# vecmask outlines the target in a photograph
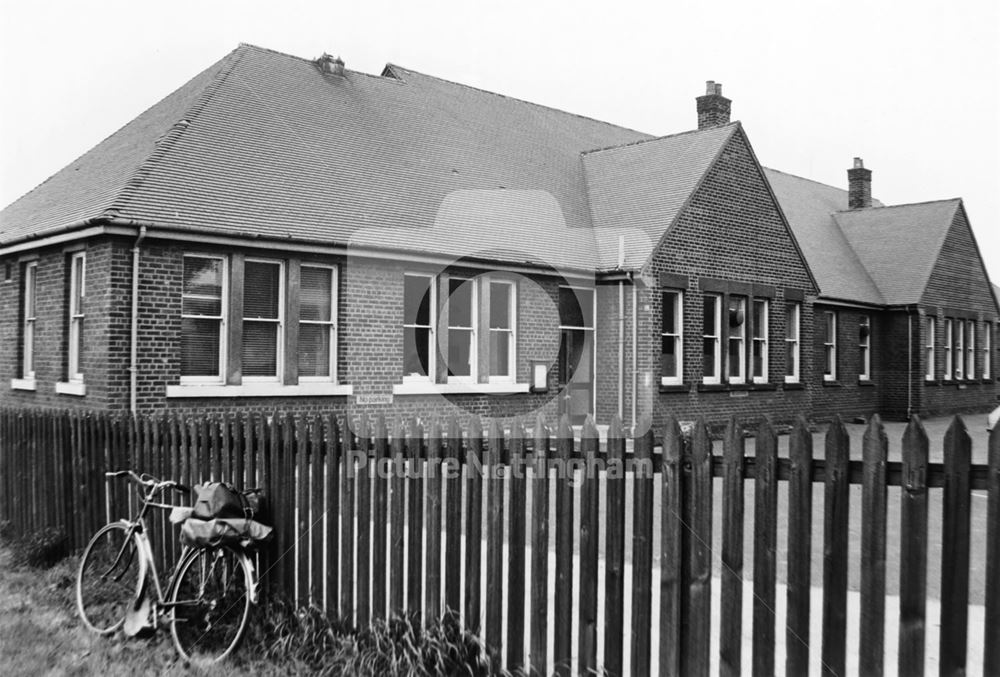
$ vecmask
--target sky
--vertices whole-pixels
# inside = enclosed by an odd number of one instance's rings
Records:
[[[991,279],[1000,284],[1000,4],[994,0],[785,2],[677,1],[651,3],[523,2],[305,2],[287,1],[57,2],[0,0],[0,205],[8,205],[244,41],[309,59],[326,52],[342,56],[349,69],[378,74],[386,62],[660,136],[695,128],[695,97],[704,93],[706,79],[721,82],[735,119],[741,120],[759,159],[765,166],[846,188],[846,171],[858,155],[873,172],[873,195],[887,205],[962,197]]]

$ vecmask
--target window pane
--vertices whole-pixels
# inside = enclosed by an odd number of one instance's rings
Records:
[[[835,327],[834,314],[829,312],[825,313],[825,343],[835,343]]]
[[[220,372],[219,358],[220,348],[220,320],[183,318],[182,323],[181,352],[181,376],[218,376]]]
[[[251,322],[245,321],[243,325],[242,353],[243,357],[243,376],[277,376],[277,346],[278,326],[274,323]]]
[[[511,328],[510,305],[512,285],[504,283],[491,283],[490,288],[490,328],[497,329],[507,329]]]
[[[221,299],[222,291],[222,275],[223,263],[221,259],[215,259],[185,256],[184,260],[183,281],[183,294],[188,295],[208,296]]]
[[[675,336],[663,336],[661,343],[661,376],[666,377],[674,377],[678,376],[677,369],[677,347],[678,341]]]
[[[763,376],[764,372],[764,360],[763,351],[764,343],[757,341],[755,341],[752,346],[752,372],[754,376]]]
[[[786,342],[786,376],[794,376],[796,372],[796,344],[792,342]]]
[[[593,327],[593,289],[583,289],[560,288],[559,293],[559,307],[560,323],[565,326],[574,327]]]
[[[767,304],[763,301],[754,301],[753,306],[753,336],[756,338],[766,338],[767,322],[767,311],[766,313]]]
[[[495,376],[509,376],[511,373],[509,355],[510,337],[510,332],[504,331],[490,331],[490,375]]]
[[[793,304],[786,304],[786,336],[790,339],[797,340],[799,331],[798,322],[798,307]]]
[[[472,313],[474,284],[471,280],[449,279],[449,316],[448,321],[450,327],[473,327]]]
[[[75,297],[73,301],[74,306],[72,312],[79,314],[83,314],[83,301],[85,294],[85,289],[84,285],[85,281],[84,271],[85,265],[85,260],[83,256],[73,258],[73,281],[75,293]]]
[[[318,321],[327,322],[331,321],[332,303],[332,269],[302,266],[300,277],[300,319],[304,321]]]
[[[330,376],[330,326],[317,324],[302,324],[299,329],[298,368],[300,376]]]
[[[429,354],[430,328],[417,328],[405,327],[404,332],[404,375],[411,376],[427,376],[429,368]]]
[[[741,356],[743,343],[739,340],[730,340],[728,353],[729,377],[738,377],[742,376],[741,369]]]
[[[662,294],[663,333],[677,334],[677,306],[678,294],[671,292]]]
[[[244,318],[261,318],[278,319],[279,293],[280,265],[275,263],[247,261],[245,265],[244,292]]]
[[[25,287],[26,305],[25,314],[26,318],[34,318],[36,314],[36,277],[37,269],[36,265],[30,265],[25,268],[26,277],[25,282]]]
[[[473,331],[465,329],[449,329],[448,353],[448,375],[453,376],[471,376],[472,337]]]
[[[404,278],[404,324],[415,324],[425,326],[430,326],[431,310],[430,306],[431,296],[431,283],[433,278],[421,276],[407,275]]]
[[[202,315],[216,317],[221,316],[222,308],[221,310],[222,303],[220,299],[183,298],[182,303],[182,314],[187,315]]]
[[[705,338],[703,342],[703,354],[704,376],[709,377],[717,377],[715,364],[716,358],[717,340],[713,338]]]

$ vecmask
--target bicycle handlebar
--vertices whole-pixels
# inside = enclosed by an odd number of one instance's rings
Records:
[[[127,477],[141,486],[148,488],[151,494],[168,489],[176,490],[188,494],[191,492],[190,488],[178,482],[171,480],[159,480],[151,475],[144,474],[140,476],[130,469],[124,470],[105,472],[105,477],[112,478]]]

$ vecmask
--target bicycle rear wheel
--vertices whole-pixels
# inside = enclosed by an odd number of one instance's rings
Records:
[[[135,538],[131,535],[128,527],[121,523],[112,523],[105,526],[94,535],[85,549],[78,572],[76,584],[77,609],[83,622],[92,631],[104,635],[114,632],[123,624],[128,607],[135,599],[139,589],[141,574],[141,561]]]
[[[224,659],[238,646],[246,627],[251,601],[252,573],[242,552],[227,546],[217,548],[193,550],[189,552],[179,566],[176,580],[171,593],[171,631],[176,648],[185,659],[197,662],[212,662]]]

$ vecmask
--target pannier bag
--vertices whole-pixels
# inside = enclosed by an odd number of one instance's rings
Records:
[[[187,546],[199,548],[214,547],[225,544],[240,544],[247,547],[270,540],[273,529],[252,519],[240,518],[218,518],[210,520],[188,519],[183,522],[180,533],[182,543]]]
[[[196,500],[194,506],[193,517],[204,520],[210,520],[218,518],[247,518],[252,516],[247,514],[249,506],[243,495],[225,483],[215,482],[209,482],[202,485],[195,485]]]

